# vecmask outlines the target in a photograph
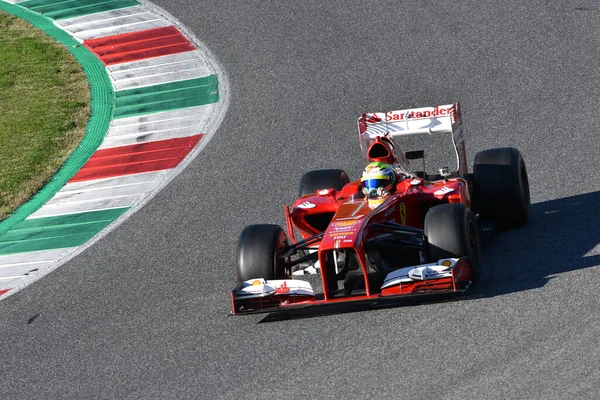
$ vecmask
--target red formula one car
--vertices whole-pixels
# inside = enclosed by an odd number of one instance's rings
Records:
[[[520,152],[513,148],[497,148],[476,154],[473,173],[468,173],[460,108],[458,103],[441,106],[363,114],[358,120],[360,144],[369,165],[377,170],[378,166],[391,166],[395,174],[387,190],[369,191],[366,175],[352,182],[343,170],[319,170],[306,173],[300,182],[300,195],[291,208],[285,206],[287,231],[276,225],[252,225],[245,228],[240,235],[237,254],[237,275],[239,283],[231,293],[233,314],[273,311],[341,302],[380,299],[394,297],[463,292],[481,275],[479,221],[488,221],[504,226],[518,226],[527,222],[530,200],[526,168]],[[443,167],[432,175],[425,171],[425,155],[423,149],[402,153],[397,145],[401,139],[422,135],[427,138],[445,134],[453,143],[452,150],[456,160],[456,168]],[[320,274],[323,290],[315,291],[310,282],[301,279],[308,274]],[[422,159],[423,171],[415,171],[408,165],[418,159]]]

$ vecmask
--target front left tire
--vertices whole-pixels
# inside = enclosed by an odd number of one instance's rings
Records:
[[[340,169],[326,169],[324,170],[316,170],[305,173],[301,178],[299,190],[299,197],[305,196],[305,195],[317,193],[318,189],[328,189],[332,188],[336,190],[341,190],[350,180],[346,172]]]
[[[290,269],[286,267],[285,262],[279,255],[288,244],[288,240],[286,235],[281,227],[277,225],[265,224],[247,226],[241,233],[238,241],[236,270],[237,268],[237,277],[239,282],[260,278],[268,280],[290,278]]]

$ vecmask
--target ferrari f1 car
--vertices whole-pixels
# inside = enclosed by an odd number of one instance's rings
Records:
[[[399,297],[463,292],[479,279],[482,270],[479,229],[482,220],[507,228],[526,224],[530,204],[528,179],[525,164],[519,150],[512,148],[498,148],[480,152],[475,156],[473,172],[468,172],[460,108],[458,102],[448,105],[375,113],[365,113],[358,119],[359,141],[367,162],[391,163],[405,174],[394,185],[394,190],[386,195],[374,197],[363,191],[361,179],[351,181],[345,171],[333,169],[307,172],[301,179],[299,197],[291,208],[285,205],[286,231],[276,225],[249,225],[240,234],[237,252],[237,285],[231,293],[233,314],[265,312],[334,303]],[[402,152],[397,145],[401,139],[423,134],[425,138],[446,134],[451,141],[456,161],[455,168],[443,167],[431,175],[424,168],[425,153],[421,150]],[[301,278],[307,274],[320,274],[321,290],[314,290],[310,282]],[[423,160],[423,172],[410,167],[419,159]]]

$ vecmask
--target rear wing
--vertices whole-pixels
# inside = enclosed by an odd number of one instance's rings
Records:
[[[431,107],[427,107],[384,112],[364,113],[357,122],[361,147],[365,156],[371,142],[376,136],[387,136],[393,139],[404,136],[421,135],[448,134],[451,138],[456,151],[457,161],[456,171],[461,176],[468,172],[461,113],[459,102]]]

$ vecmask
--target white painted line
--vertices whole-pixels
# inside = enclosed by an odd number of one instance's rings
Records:
[[[34,263],[18,263],[10,265],[0,265],[0,278],[10,278],[21,277],[36,272],[40,269],[44,268],[50,265],[54,261],[42,261]]]
[[[5,265],[12,265],[16,263],[34,263],[51,261],[64,254],[66,250],[62,249],[55,249],[51,250],[48,250],[31,252],[27,253],[27,260],[23,262],[23,258],[21,254],[0,255],[0,266]]]
[[[175,62],[164,63],[138,68],[134,68],[118,71],[112,71],[110,74],[114,82],[119,82],[136,78],[151,77],[166,73],[176,73],[180,71],[195,70],[206,71],[202,76],[208,76],[211,72],[205,67],[200,65],[197,60],[183,60]]]
[[[125,9],[121,9],[94,15],[56,21],[56,24],[71,33],[75,35],[82,32],[134,23],[156,21],[161,19],[157,16],[140,7],[132,7],[125,13]],[[135,13],[134,9],[140,11]],[[101,14],[103,18],[98,18]]]
[[[0,278],[0,288],[10,288],[15,286],[23,281],[26,276],[27,275],[23,275],[23,276],[14,277]],[[10,292],[6,293],[10,295]]]
[[[76,38],[82,41],[94,38],[109,36],[168,26],[172,25],[156,14],[151,12],[144,6],[139,5],[137,6],[129,7],[110,11],[55,21],[55,24],[68,32]]]
[[[133,206],[144,194],[137,194],[128,196],[114,198],[108,199],[92,200],[80,202],[64,203],[48,203],[43,206],[37,211],[28,217],[27,220],[32,219],[74,214],[94,211],[111,210],[109,209],[129,207]]]
[[[115,35],[149,29],[158,28],[172,25],[154,13],[150,12],[146,7],[139,5],[137,6],[129,7],[105,12],[92,14],[61,20],[55,20],[53,24],[66,31],[81,42],[88,39]]]
[[[144,14],[130,15],[108,20],[97,21],[93,23],[74,24],[67,27],[63,27],[63,29],[67,30],[73,35],[81,39],[95,38],[105,36],[111,36],[110,32],[123,28],[132,27],[139,27],[145,24],[160,22],[164,25],[164,20],[159,19],[156,15],[149,13],[142,13]],[[95,33],[103,33],[102,35]]]
[[[48,267],[58,259],[63,256],[71,250],[62,248],[64,249],[57,249],[31,252],[27,253],[25,258],[23,253],[4,255],[0,256],[0,275],[6,277],[13,273],[13,271],[17,271],[16,274],[24,274],[35,269],[42,269]],[[9,286],[2,285],[2,287],[7,287]]]
[[[158,171],[156,172],[151,172],[108,178],[69,183],[62,188],[56,195],[65,192],[69,193],[72,192],[124,186],[133,184],[146,183],[150,184],[159,181],[166,171]]]
[[[74,34],[74,37],[82,41],[99,37],[111,36],[158,28],[169,26],[170,25],[163,20],[153,20],[149,21],[146,21],[134,23],[124,24],[116,26],[97,29],[81,31]]]
[[[161,84],[183,80],[187,80],[205,77],[207,71],[199,68],[194,68],[186,70],[179,70],[164,72],[160,72],[154,75],[142,77],[133,77],[116,81],[114,81],[114,86],[115,90],[123,90]]]
[[[192,127],[191,128],[168,130],[151,133],[117,136],[107,137],[99,148],[101,149],[110,148],[136,144],[170,139],[190,136],[198,131]]]
[[[183,117],[183,118],[160,121],[134,125],[128,125],[120,127],[116,127],[110,130],[110,137],[116,137],[138,135],[171,131],[185,130],[188,134],[183,136],[191,136],[199,132],[196,132],[197,118],[187,117]]]
[[[120,203],[129,202],[132,197],[136,197],[141,195],[144,193],[135,191],[132,193],[126,190],[118,194],[110,195],[107,197],[90,197],[88,193],[84,193],[80,196],[59,198],[53,198],[49,203],[45,204],[50,207],[59,208],[71,206],[75,209],[79,209],[83,211],[89,211],[88,208],[94,209],[99,208],[105,209],[102,205],[111,203]]]
[[[142,124],[161,121],[174,120],[191,117],[198,117],[198,115],[203,115],[211,111],[212,104],[200,106],[161,112],[140,116],[129,117],[116,119],[111,122],[111,131],[116,128],[122,126]]]
[[[144,74],[142,70],[149,68],[153,70],[164,65],[172,65],[189,61],[194,63],[210,72],[205,75],[209,75],[214,72],[208,68],[206,64],[200,62],[201,58],[198,49],[190,51],[147,59],[110,65],[106,67],[111,74],[111,76],[118,76],[118,73],[122,71],[127,71]],[[179,66],[174,66],[175,71]]]
[[[149,86],[158,84],[204,77],[211,75],[214,71],[201,61],[200,53],[197,50],[126,63],[115,64],[107,67],[111,78],[114,82],[115,90],[122,90],[137,87]]]
[[[140,195],[146,192],[155,182],[140,182],[140,183],[102,188],[97,188],[85,189],[77,191],[62,191],[56,194],[51,201],[54,204],[61,204],[74,203],[94,200],[99,201],[126,196]]]
[[[189,121],[187,126],[184,120],[180,126],[172,127],[170,128],[166,127],[162,129],[148,127],[148,131],[139,132],[139,127],[136,127],[129,132],[123,129],[112,133],[110,137],[107,137],[106,142],[102,145],[108,145],[116,141],[120,141],[124,144],[129,144],[144,143],[148,141],[148,138],[159,137],[178,138],[192,136],[197,133],[195,123],[192,125]],[[141,127],[146,127],[146,125],[142,125]]]
[[[149,13],[148,9],[141,5],[138,5],[130,7],[117,9],[115,10],[92,14],[66,19],[54,21],[58,26],[66,28],[74,25],[87,24],[93,24],[99,21],[109,21],[120,18],[124,16],[144,14]]]
[[[116,207],[129,207],[155,186],[167,171],[156,171],[158,172],[143,173],[96,180],[69,183],[60,190],[41,208],[26,219],[31,219],[69,214],[71,210],[78,212],[96,211],[111,208],[107,205],[118,205]]]

